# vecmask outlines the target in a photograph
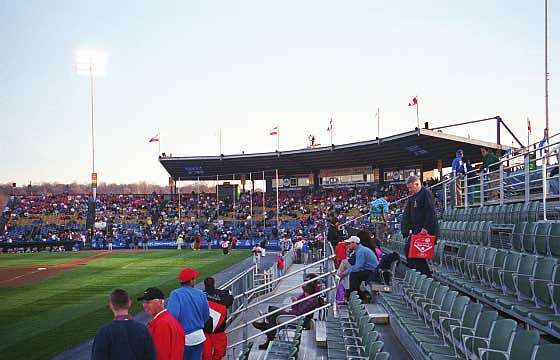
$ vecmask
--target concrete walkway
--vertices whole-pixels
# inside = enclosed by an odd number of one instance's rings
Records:
[[[79,344],[71,349],[65,351],[55,356],[52,360],[89,360],[90,358],[93,341],[93,338],[90,339]],[[250,257],[214,275],[215,280],[218,287],[253,265],[252,257]],[[261,269],[269,269],[275,262],[276,253],[271,252],[267,252],[267,254],[261,261]],[[151,316],[142,311],[141,313],[136,314],[134,319],[146,325],[151,320]],[[203,284],[202,281],[197,284],[197,288],[203,289]]]

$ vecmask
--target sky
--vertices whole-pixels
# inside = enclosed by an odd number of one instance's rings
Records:
[[[276,138],[268,134],[275,125],[280,128],[280,150],[306,148],[308,135],[312,133],[323,146],[331,143],[327,127],[332,116],[334,144],[374,139],[377,135],[376,110],[380,108],[381,137],[415,129],[417,113],[407,105],[413,96],[418,96],[420,123],[429,122],[430,127],[500,115],[521,139],[526,139],[527,117],[531,118],[534,142],[542,138],[544,123],[544,1],[504,0],[441,1],[317,0],[127,1],[0,0],[0,183],[89,182],[91,167],[90,79],[76,73],[76,50],[83,48],[101,49],[109,56],[105,75],[95,80],[95,143],[96,170],[100,182],[129,183],[143,181],[165,185],[169,176],[157,160],[158,145],[147,140],[159,132],[161,151],[176,156],[218,155],[220,130],[222,154],[265,152],[276,150]],[[560,67],[560,0],[549,3],[550,134],[560,132],[560,102],[558,78]],[[454,129],[446,132],[491,141],[495,140],[495,124],[488,123]],[[510,144],[511,139],[505,136],[503,143]]]

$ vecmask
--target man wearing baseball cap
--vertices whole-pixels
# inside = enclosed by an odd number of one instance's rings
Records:
[[[185,339],[184,360],[200,360],[202,356],[203,343],[206,339],[203,330],[206,322],[209,318],[209,307],[206,295],[200,290],[195,288],[195,279],[201,274],[191,268],[185,268],[179,274],[178,279],[182,286],[171,292],[168,300],[167,309],[171,315],[177,319],[182,326],[185,334]]]
[[[365,298],[360,290],[361,281],[367,281],[376,280],[378,272],[379,261],[373,251],[369,248],[360,244],[360,238],[356,236],[352,236],[345,241],[348,245],[348,249],[355,251],[355,263],[342,273],[341,276],[343,278],[348,275],[350,276],[349,280],[350,284],[350,292],[357,291],[361,298]]]
[[[164,300],[165,296],[161,290],[157,288],[149,288],[144,291],[143,296],[138,298],[138,301],[141,301],[145,312],[153,316],[153,320],[149,323],[147,327],[152,337],[156,352],[156,360],[183,360],[184,355],[185,337],[183,329],[180,323],[172,316],[168,312],[164,307]]]

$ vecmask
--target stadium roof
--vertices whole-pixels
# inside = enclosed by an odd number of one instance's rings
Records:
[[[278,169],[281,175],[309,174],[324,169],[331,169],[370,166],[374,168],[395,169],[418,167],[428,170],[437,168],[437,161],[442,160],[444,168],[450,166],[457,149],[463,149],[466,158],[474,162],[479,161],[481,157],[479,149],[483,147],[503,151],[510,147],[502,145],[453,135],[427,129],[415,130],[380,139],[331,146],[265,153],[186,157],[162,157],[158,160],[174,179],[187,180],[206,180],[215,179],[218,174],[221,180],[232,179],[232,174],[236,174],[237,179],[243,174],[249,177],[249,173],[257,174],[267,171],[266,177],[274,177],[273,170]]]

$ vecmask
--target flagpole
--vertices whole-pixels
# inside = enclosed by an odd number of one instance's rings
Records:
[[[280,135],[279,126],[277,128],[277,150],[279,153],[279,139]]]
[[[219,156],[221,156],[222,152],[222,144],[221,129],[219,131]]]
[[[528,117],[527,118],[527,126],[528,124],[527,129],[527,148],[529,151],[530,143],[530,121]]]
[[[416,108],[417,112],[416,110],[417,120],[417,127],[419,132],[420,130],[419,113],[419,104],[418,97],[416,97],[417,101],[416,102]]]
[[[158,157],[161,153],[161,138],[159,130],[158,133]]]
[[[545,0],[545,137],[547,141],[547,144],[549,144],[549,99],[548,84],[549,80],[548,65],[548,0]]]
[[[377,125],[378,135],[378,139],[381,139],[380,132],[380,110],[378,106],[377,111]]]
[[[331,130],[330,128],[330,134],[331,146],[334,145],[333,140],[333,136],[334,128],[332,118],[331,119],[330,126]]]

